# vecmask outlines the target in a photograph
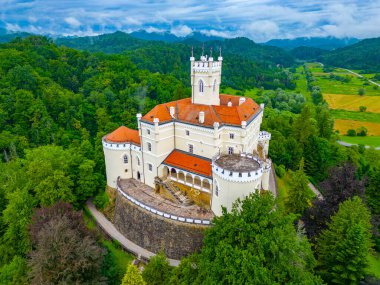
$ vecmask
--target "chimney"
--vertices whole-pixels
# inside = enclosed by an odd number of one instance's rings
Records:
[[[246,100],[246,98],[244,97],[240,97],[239,100],[239,105],[242,105]]]
[[[143,114],[139,113],[136,115],[137,121],[138,129],[140,129],[140,123],[139,123],[142,117],[142,115]]]
[[[233,106],[232,105],[232,102],[230,100],[227,105],[229,107]]]
[[[199,111],[199,123],[203,124],[205,119],[205,114],[202,110],[200,113]]]
[[[155,133],[159,133],[158,132],[159,118],[154,118],[153,121],[154,125]]]
[[[261,109],[264,109],[265,105],[264,103],[261,103],[260,106]]]
[[[244,130],[246,128],[247,124],[247,122],[246,121],[242,121],[241,124],[241,126]]]
[[[170,113],[171,117],[174,117],[175,113],[175,108],[176,107],[172,106],[170,108]]]

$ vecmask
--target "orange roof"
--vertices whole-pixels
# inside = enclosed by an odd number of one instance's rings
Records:
[[[220,94],[220,106],[212,105],[195,104],[191,102],[191,98],[182,99],[180,100],[158,105],[145,115],[141,120],[153,123],[153,118],[158,118],[161,124],[163,122],[171,121],[170,110],[171,106],[175,107],[175,112],[174,116],[177,120],[194,124],[205,126],[213,126],[214,122],[217,122],[221,124],[234,125],[239,125],[240,127],[242,121],[249,121],[260,109],[259,105],[250,98],[246,98],[245,102],[239,105],[240,96]],[[202,110],[205,114],[205,120],[203,124],[200,125],[198,115]],[[230,101],[232,106],[227,106]]]
[[[164,161],[163,163],[174,167],[182,169],[186,171],[199,174],[203,176],[210,177],[212,176],[211,160],[182,152],[178,150],[173,150]]]
[[[140,139],[138,131],[130,129],[124,126],[121,126],[114,131],[107,135],[105,137],[106,140],[112,142],[120,142],[118,143],[130,142],[135,144],[140,145]]]

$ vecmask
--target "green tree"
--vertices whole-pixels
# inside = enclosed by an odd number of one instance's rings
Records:
[[[150,259],[149,262],[145,267],[143,273],[142,271],[142,275],[146,283],[152,285],[163,285],[167,284],[171,275],[172,268],[170,266],[168,260],[164,254],[165,253],[161,252]]]
[[[301,215],[304,211],[309,205],[312,198],[313,198],[313,192],[309,189],[308,185],[309,181],[304,171],[304,160],[302,159],[298,170],[291,175],[290,187],[288,191],[288,194],[286,202],[286,207],[288,211],[297,214]]]
[[[365,89],[363,88],[359,88],[358,91],[358,95],[362,96],[365,95]]]
[[[0,268],[0,284],[5,285],[23,285],[28,284],[27,271],[27,266],[25,258],[19,257],[21,256],[16,255],[9,264],[7,264]]]
[[[144,285],[146,284],[138,269],[135,265],[131,264],[127,267],[127,270],[124,277],[123,278],[121,285]]]
[[[311,106],[307,105],[305,105],[301,112],[301,113],[294,122],[293,127],[293,134],[295,139],[301,143],[306,143],[309,137],[315,134],[316,134],[316,122],[314,118],[313,117],[313,110]]]
[[[371,234],[370,213],[360,198],[356,196],[352,199],[347,200],[339,205],[339,211],[332,217],[327,229],[323,231],[317,241],[316,251],[318,256],[318,268],[324,280],[332,284],[358,284],[360,280],[365,277],[368,264],[368,257],[371,247]]]
[[[242,201],[237,201],[234,205],[232,211],[228,213],[226,209],[223,210],[223,215],[214,219],[214,226],[207,230],[204,241],[204,245],[199,254],[194,256],[191,260],[185,259],[180,266],[181,272],[175,271],[175,279],[178,284],[185,284],[184,280],[194,280],[190,284],[320,284],[321,280],[312,272],[316,262],[306,237],[300,231],[296,231],[293,224],[295,217],[291,215],[286,215],[279,209],[275,207],[275,200],[271,194],[252,194]]]

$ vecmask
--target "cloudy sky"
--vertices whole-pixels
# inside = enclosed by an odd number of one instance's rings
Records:
[[[239,0],[200,1],[196,0],[168,0],[156,1],[134,0],[0,0],[0,26],[12,31],[24,31],[41,34],[60,35],[94,35],[119,30],[129,32],[142,29],[152,32],[170,31],[178,36],[184,36],[194,31],[199,31],[206,34],[228,37],[245,36],[259,42],[274,38],[286,38],[320,36],[351,37],[364,38],[380,36],[380,0],[349,0],[345,1],[327,0],[253,0],[249,1]]]

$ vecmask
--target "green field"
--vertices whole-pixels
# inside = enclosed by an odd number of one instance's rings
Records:
[[[378,278],[380,278],[380,256],[378,252],[376,255],[371,255],[369,258],[369,272]]]
[[[374,85],[366,81],[366,79],[358,77],[351,73],[343,69],[334,69],[331,73],[344,77],[347,76],[350,78],[350,82],[343,82],[330,78],[330,73],[325,73],[322,66],[316,62],[307,64],[308,69],[312,72],[314,77],[316,81],[315,84],[320,87],[323,93],[334,94],[357,95],[360,88],[365,88],[365,95],[372,96],[380,96],[380,89]]]
[[[296,87],[295,92],[303,94],[306,100],[311,102],[312,99],[311,98],[310,93],[307,88],[307,82],[303,66],[299,66],[298,68],[297,66],[296,72],[294,77],[296,81]]]
[[[341,140],[348,143],[355,144],[359,144],[366,145],[374,147],[380,147],[380,136],[372,136],[360,137],[356,136],[356,137],[345,136],[341,136]]]
[[[331,110],[331,114],[333,115],[334,119],[341,119],[352,120],[368,122],[380,123],[380,113],[360,112],[351,111],[343,110]]]

